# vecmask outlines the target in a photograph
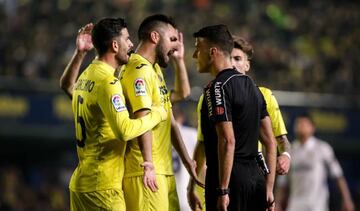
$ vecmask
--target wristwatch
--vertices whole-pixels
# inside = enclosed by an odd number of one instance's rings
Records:
[[[217,188],[216,191],[217,191],[217,195],[219,196],[223,196],[229,194],[230,190],[229,188]]]

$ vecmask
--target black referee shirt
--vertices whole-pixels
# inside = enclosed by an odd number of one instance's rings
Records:
[[[268,115],[266,108],[266,104],[263,97],[258,88],[250,77],[240,73],[234,69],[225,69],[218,74],[215,79],[208,84],[204,90],[204,98],[201,110],[201,125],[204,138],[205,150],[208,169],[215,174],[218,175],[218,144],[216,129],[214,124],[224,121],[232,121],[236,141],[235,145],[234,162],[243,159],[251,159],[257,154],[260,123],[261,119]]]

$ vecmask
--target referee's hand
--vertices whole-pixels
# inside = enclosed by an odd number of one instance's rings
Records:
[[[230,200],[228,194],[221,196],[218,197],[217,206],[217,210],[220,211],[227,211],[227,208],[229,204]]]
[[[272,191],[269,193],[267,193],[267,207],[266,211],[275,211],[275,201],[274,196]]]

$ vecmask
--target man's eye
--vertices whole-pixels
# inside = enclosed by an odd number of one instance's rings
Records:
[[[232,58],[236,61],[241,61],[241,57],[240,57],[237,56]]]

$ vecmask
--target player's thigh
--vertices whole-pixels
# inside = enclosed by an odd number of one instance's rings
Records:
[[[112,189],[108,190],[100,191],[81,193],[83,192],[74,192],[70,190],[70,210],[72,211],[93,210],[110,211],[125,210],[125,202],[122,190],[116,189]]]
[[[143,176],[128,177],[123,179],[123,184],[124,194],[126,205],[126,210],[149,211],[168,211],[169,209],[168,190],[166,177],[163,175],[156,175],[156,181],[158,186],[158,190],[156,192],[152,192],[149,188],[145,188],[143,184]]]
[[[180,210],[180,206],[178,197],[177,193],[176,186],[175,176],[173,175],[169,175],[165,177],[167,178],[166,179],[168,188],[168,195],[169,207],[169,211],[178,211]]]

